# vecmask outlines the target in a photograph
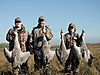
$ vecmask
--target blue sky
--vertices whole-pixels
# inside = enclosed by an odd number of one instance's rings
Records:
[[[51,42],[52,45],[61,43],[60,42],[60,36],[59,34],[61,30],[62,29],[64,33],[67,33],[68,25],[68,24],[74,22],[72,23],[76,24],[77,29],[77,33],[79,33],[80,34],[82,29],[84,29],[86,34],[85,38],[87,43],[100,43],[100,0],[0,0],[0,43],[4,43],[7,42],[5,38],[6,35],[8,30],[14,26],[14,20],[17,16],[18,17],[22,18],[22,22],[28,31],[31,33],[31,31],[33,28],[33,27],[37,26],[37,21],[39,16],[45,16],[47,22],[46,23],[52,30],[54,36]]]

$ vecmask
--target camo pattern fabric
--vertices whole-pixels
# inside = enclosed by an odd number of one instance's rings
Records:
[[[41,49],[43,44],[43,34],[45,34],[47,40],[50,45],[50,40],[52,39],[53,35],[50,28],[47,26],[45,26],[46,33],[43,33],[42,31],[43,27],[39,25],[38,26],[33,28],[31,35],[31,41],[30,39],[31,44],[31,48],[33,51],[34,53],[34,50],[38,50],[37,51]]]
[[[76,33],[70,34],[72,33],[66,33],[64,36],[64,41],[67,49],[70,49],[73,44],[73,40],[76,41],[77,46],[79,47],[80,45],[81,39],[80,41],[80,36]]]
[[[8,32],[6,36],[6,39],[9,43],[9,50],[12,51],[14,47],[14,38],[15,36],[13,32],[16,31],[18,32],[18,38],[20,45],[22,51],[25,52],[23,51],[28,51],[29,49],[29,45],[28,47],[29,43],[28,45],[29,39],[29,33],[28,32],[22,24],[22,26],[20,30],[16,30],[18,29],[15,27],[11,28]]]

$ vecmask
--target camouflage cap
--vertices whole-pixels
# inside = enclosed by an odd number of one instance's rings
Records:
[[[40,16],[38,20],[38,21],[42,19],[42,20],[46,20],[44,18],[44,16]]]
[[[74,28],[75,28],[75,24],[71,23],[69,24],[69,28],[73,27]]]
[[[16,19],[15,17],[15,22],[20,21],[21,21],[21,18],[17,17]]]
[[[76,27],[75,24],[71,23],[70,22],[68,29],[69,32],[70,30],[70,28],[75,28],[75,32],[76,31]]]

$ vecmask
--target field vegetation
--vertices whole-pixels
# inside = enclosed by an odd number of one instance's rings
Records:
[[[88,47],[92,54],[93,54],[94,58],[93,63],[91,67],[87,66],[87,64],[82,61],[80,65],[79,75],[100,75],[100,43],[95,43],[97,44],[87,44]],[[4,47],[8,47],[8,44],[0,44],[0,75],[11,75],[12,73],[12,69],[11,65],[6,59],[3,52]],[[64,73],[62,72],[64,68],[63,67],[59,62],[57,59],[56,54],[53,59],[52,59],[50,63],[52,63],[48,66],[52,67],[50,69],[50,74],[53,75],[64,75]],[[34,61],[34,57],[35,56],[31,55],[29,61],[28,62],[30,75],[44,75],[43,72],[44,74],[44,70],[43,69],[39,71],[35,71],[34,68],[34,63],[33,59]],[[56,50],[56,48],[60,47],[58,46],[52,46],[51,48],[52,50]]]

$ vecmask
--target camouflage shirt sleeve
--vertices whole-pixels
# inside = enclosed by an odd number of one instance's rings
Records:
[[[53,36],[53,33],[52,33],[50,28],[48,27],[46,27],[46,31],[45,36],[46,34],[47,41],[51,40]]]
[[[34,29],[33,29],[29,37],[29,45],[30,53],[33,54],[34,52]]]
[[[64,40],[66,48],[69,49],[71,47],[71,43],[70,36],[67,32],[64,36]]]
[[[30,38],[29,32],[27,31],[28,32],[28,36],[26,37],[28,37],[26,43],[26,50],[29,51],[30,49],[29,44],[30,46],[29,42]]]
[[[10,29],[7,34],[6,36],[6,40],[10,42],[14,41],[14,38],[13,29]]]

